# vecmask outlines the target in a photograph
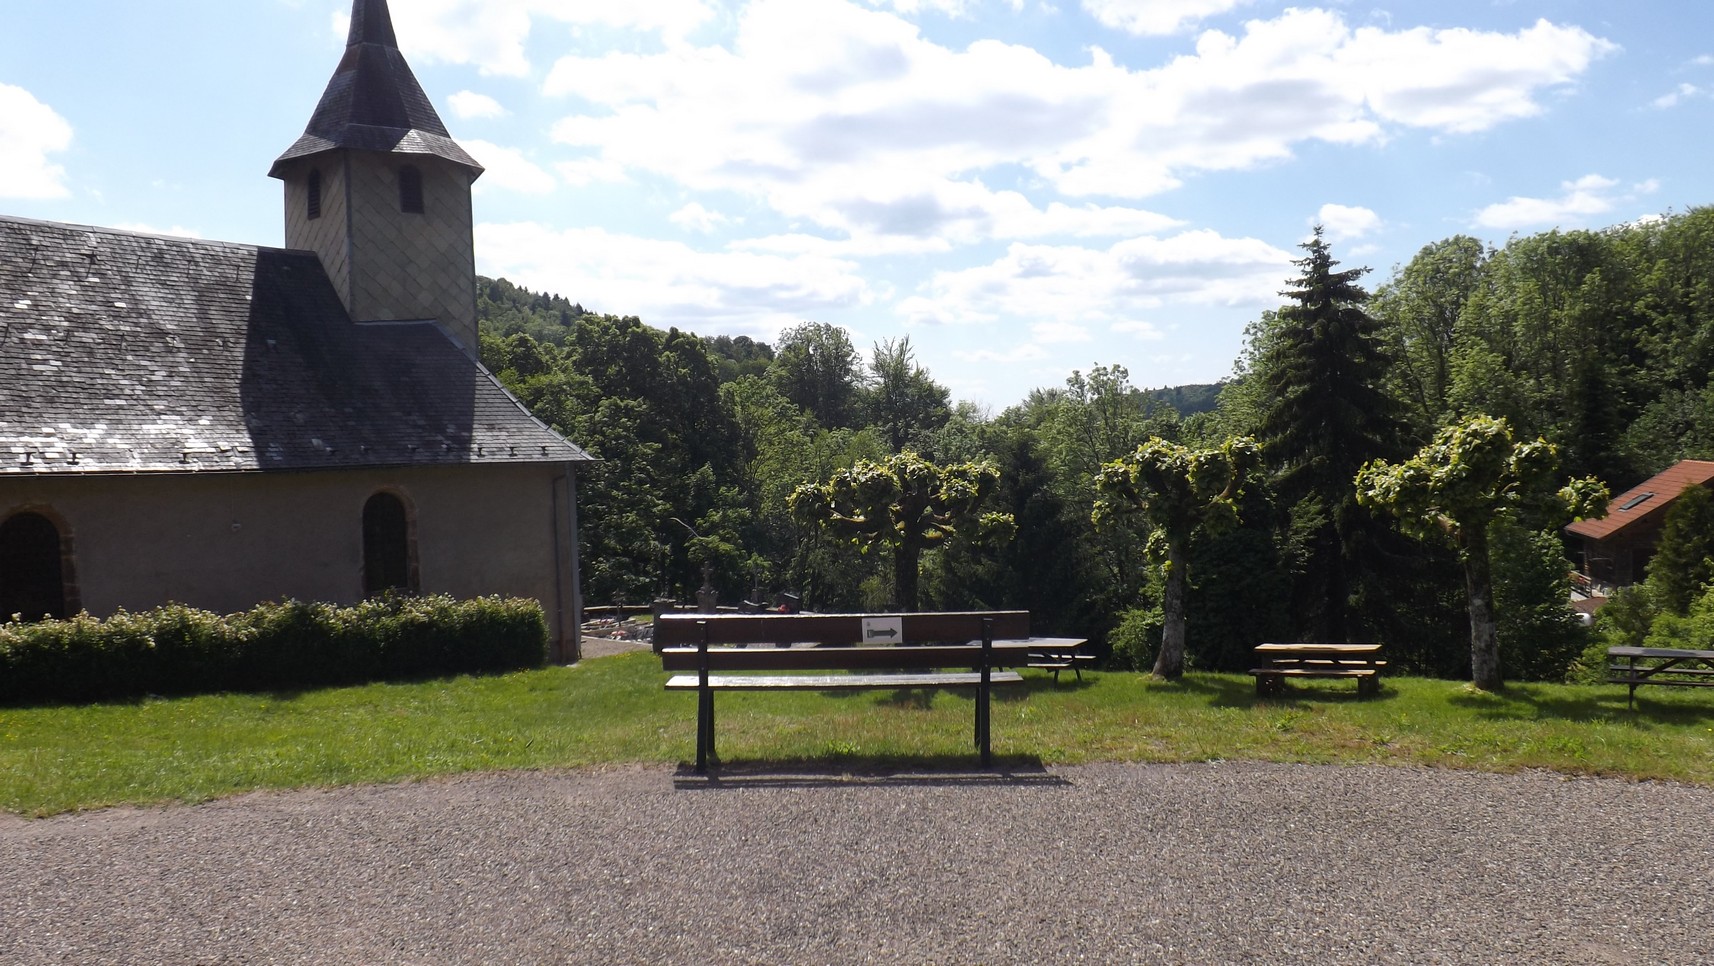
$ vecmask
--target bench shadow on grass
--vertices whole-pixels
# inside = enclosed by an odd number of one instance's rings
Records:
[[[1203,696],[1211,708],[1249,708],[1258,706],[1292,708],[1316,705],[1360,704],[1389,701],[1398,694],[1382,681],[1378,694],[1360,695],[1350,681],[1314,682],[1284,682],[1281,690],[1268,695],[1257,695],[1253,682],[1235,678],[1194,675],[1187,675],[1174,684],[1160,686],[1176,688],[1187,693]]]
[[[716,764],[705,774],[697,774],[690,764],[681,764],[674,776],[675,789],[711,791],[772,787],[1072,787],[1069,779],[1050,773],[1036,755],[995,755],[992,766],[980,767],[973,752],[968,755],[932,755],[874,758],[827,755],[760,761],[741,760]]]
[[[1624,686],[1614,686],[1611,690],[1573,696],[1559,695],[1556,688],[1535,686],[1529,683],[1512,683],[1499,693],[1465,691],[1453,694],[1449,699],[1452,704],[1471,711],[1475,718],[1493,721],[1517,721],[1556,718],[1574,722],[1603,721],[1641,726],[1666,725],[1680,726],[1697,724],[1714,717],[1714,703],[1671,700],[1651,700],[1651,690],[1664,691],[1646,686],[1637,690],[1635,709],[1628,708]]]

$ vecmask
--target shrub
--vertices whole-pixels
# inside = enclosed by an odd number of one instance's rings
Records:
[[[78,702],[230,690],[286,690],[467,673],[487,673],[543,666],[547,656],[547,621],[537,601],[488,597],[461,602],[445,596],[399,597],[388,596],[348,607],[292,601],[265,604],[227,617],[175,604],[140,613],[120,612],[103,621],[84,614],[68,620],[0,624],[0,704]]]
[[[1591,636],[1569,605],[1571,564],[1565,559],[1561,542],[1555,534],[1527,529],[1510,516],[1501,516],[1490,526],[1494,601],[1498,615],[1498,630],[1501,664],[1510,678],[1537,681],[1565,681],[1588,644]]]
[[[1159,606],[1126,610],[1109,637],[1111,652],[1109,663],[1111,669],[1148,672],[1152,670],[1161,639],[1164,618]]]

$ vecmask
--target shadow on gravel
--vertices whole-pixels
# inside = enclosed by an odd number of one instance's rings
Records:
[[[969,770],[968,764],[949,761],[944,766],[904,769],[842,766],[838,764],[813,760],[725,765],[718,766],[705,775],[698,775],[690,765],[681,765],[674,777],[674,787],[683,790],[710,791],[742,789],[792,787],[1071,787],[1071,781],[1047,771],[1037,760],[1019,758],[982,771]]]

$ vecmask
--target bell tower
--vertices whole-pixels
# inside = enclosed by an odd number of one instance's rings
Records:
[[[436,320],[472,353],[478,351],[471,186],[484,170],[451,137],[399,50],[386,0],[353,0],[348,46],[302,136],[276,160],[268,174],[285,182],[285,247],[316,251],[354,321]]]

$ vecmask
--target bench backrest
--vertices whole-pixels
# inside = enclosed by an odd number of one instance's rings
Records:
[[[989,622],[993,639],[1018,639],[1030,637],[1028,611],[988,611],[891,614],[704,615],[692,614],[666,614],[655,621],[653,643],[657,650],[667,647],[697,646],[704,642],[704,627],[710,646],[730,645],[811,643],[824,645],[895,644],[929,642],[965,642],[982,639],[985,621]],[[865,623],[891,620],[899,621],[902,632],[897,640],[882,638],[865,640]]]
[[[970,642],[981,642],[986,627],[992,641],[1028,638],[1028,611],[875,615],[664,615],[655,622],[654,646],[661,651],[664,671],[698,670],[705,655],[711,670],[815,670],[973,666],[984,662]],[[881,641],[885,644],[930,641],[955,643],[920,646],[853,646],[863,641],[867,617],[869,632],[899,624],[899,642]],[[784,647],[791,644],[836,645],[817,647]]]

